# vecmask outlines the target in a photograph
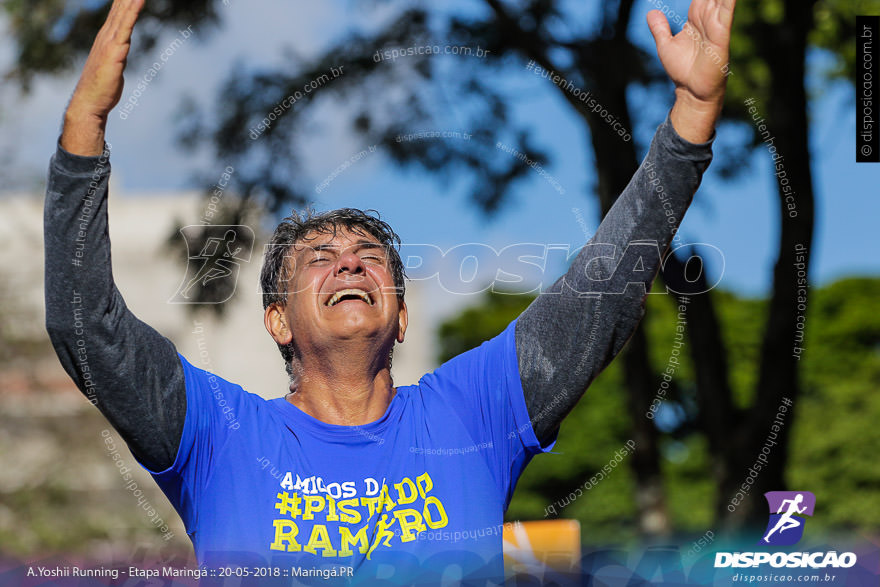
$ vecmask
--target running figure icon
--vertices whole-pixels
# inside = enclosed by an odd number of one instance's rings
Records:
[[[198,272],[189,282],[182,292],[183,298],[189,298],[189,292],[200,282],[204,286],[210,281],[231,275],[233,267],[238,264],[234,260],[243,248],[239,246],[232,251],[231,247],[236,238],[235,230],[227,230],[222,239],[214,237],[208,239],[196,259],[203,259],[204,263]],[[225,251],[222,252],[222,256],[218,255],[218,249],[225,244]]]
[[[189,225],[181,228],[179,232],[186,244],[186,269],[177,290],[167,303],[176,304],[220,304],[230,299],[235,291],[238,277],[243,265],[250,262],[255,240],[254,231],[248,225]]]
[[[801,526],[802,522],[800,519],[792,517],[794,513],[802,514],[808,509],[806,505],[802,508],[797,507],[803,502],[803,494],[799,493],[792,499],[787,499],[782,501],[779,508],[776,513],[781,514],[785,504],[790,504],[787,511],[779,518],[776,524],[767,534],[762,540],[769,544],[769,537],[778,530],[780,534],[786,530]]]

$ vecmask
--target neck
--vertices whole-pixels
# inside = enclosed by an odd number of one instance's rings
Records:
[[[377,355],[374,346],[371,353],[364,349],[348,348],[344,345],[334,345],[332,354],[294,357],[294,382],[286,399],[302,411],[323,422],[337,425],[356,426],[376,421],[383,416],[395,393],[388,363],[389,348]]]

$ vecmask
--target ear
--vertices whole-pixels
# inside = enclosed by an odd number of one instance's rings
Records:
[[[404,343],[405,332],[408,324],[408,316],[407,307],[405,301],[401,299],[399,302],[399,314],[398,318],[399,322],[399,328],[397,336],[397,343]]]
[[[287,323],[287,319],[284,314],[284,308],[277,303],[273,303],[265,309],[264,316],[264,324],[271,337],[279,344],[284,345],[289,344],[292,340],[292,332]]]

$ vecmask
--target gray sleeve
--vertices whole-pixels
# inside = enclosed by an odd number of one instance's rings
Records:
[[[578,254],[566,274],[540,295],[518,318],[515,329],[519,369],[529,415],[536,435],[545,444],[553,439],[563,418],[571,411],[590,384],[618,353],[633,333],[644,314],[647,294],[660,266],[661,255],[665,255],[706,169],[711,161],[713,139],[703,144],[692,144],[681,138],[667,119],[657,130],[646,157],[626,188],[604,218],[594,236]]]
[[[59,147],[50,164],[44,214],[46,326],[54,349],[64,368],[81,391],[104,415],[125,440],[135,457],[152,471],[162,471],[174,463],[187,411],[183,368],[173,343],[130,313],[113,281],[108,230],[107,199],[110,170],[108,149],[99,157],[76,156]]]

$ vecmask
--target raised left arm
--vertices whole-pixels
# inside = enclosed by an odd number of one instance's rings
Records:
[[[644,313],[645,299],[669,245],[711,159],[711,144],[724,95],[728,50],[735,0],[694,0],[690,6],[687,26],[674,37],[662,12],[650,11],[648,20],[663,66],[676,86],[676,99],[667,121],[661,126],[642,165],[601,224],[596,234],[578,255],[567,273],[529,306],[516,321],[516,343],[520,375],[530,419],[539,441],[548,442],[595,377],[609,364],[635,330]],[[623,263],[627,254],[639,255],[640,271],[627,270]],[[644,256],[646,242],[656,249]]]

